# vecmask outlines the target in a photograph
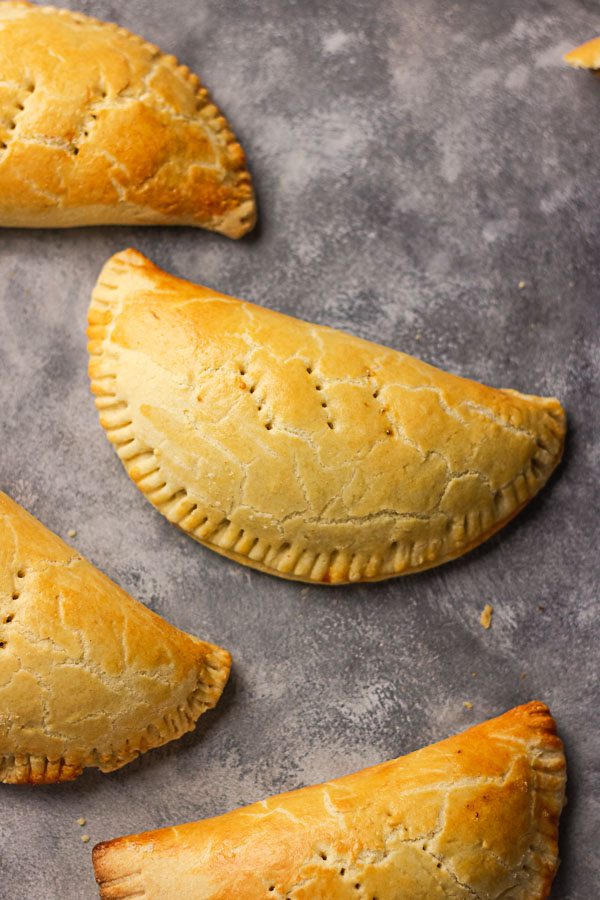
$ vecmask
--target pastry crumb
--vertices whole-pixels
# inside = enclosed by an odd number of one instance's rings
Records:
[[[71,539],[72,538],[76,536],[76,530],[72,528],[68,530],[68,535]]]
[[[487,603],[480,617],[480,624],[486,629],[490,629],[492,621],[493,607]]]
[[[78,825],[83,826],[87,823],[86,822],[85,818],[81,817],[78,820],[77,818],[77,823]]]
[[[473,704],[471,702],[467,701],[463,701],[463,706],[467,708],[467,709],[471,709],[473,708]]]
[[[472,677],[477,677],[477,673],[475,672],[473,672],[472,675]]]
[[[541,605],[538,605],[538,610],[542,612],[546,611],[545,610],[545,606]]]
[[[518,283],[518,288],[521,290],[525,288],[526,284],[526,282],[522,280]]]
[[[521,679],[525,679],[526,675],[526,673],[521,673]]]
[[[84,844],[85,843],[89,842],[90,838],[89,835],[85,834],[83,836],[82,834],[81,840]]]

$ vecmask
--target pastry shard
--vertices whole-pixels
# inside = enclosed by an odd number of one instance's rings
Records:
[[[94,847],[93,860],[102,900],[162,900],[168,896],[190,900],[268,900],[372,900],[460,900],[510,898],[514,900],[540,900],[547,897],[557,866],[558,819],[564,802],[566,772],[562,745],[546,705],[533,702],[420,751],[333,781],[287,793],[216,818],[110,841]]]
[[[126,593],[7,496],[0,492],[0,782],[44,784],[75,779],[85,766],[96,766],[105,771],[116,769],[153,747],[159,746],[193,729],[198,716],[217,703],[228,677],[231,659],[227,652],[176,629]]]
[[[600,75],[600,36],[579,46],[564,56],[565,61],[574,68],[582,68],[592,70],[595,74]]]
[[[490,388],[438,370],[405,354],[323,327],[306,323],[169,276],[131,249],[109,259],[95,287],[89,313],[90,376],[102,425],[134,482],[167,518],[204,544],[236,560],[274,574],[313,582],[336,583],[374,579],[425,569],[459,555],[483,541],[514,516],[543,485],[561,457],[565,427],[564,413],[558,401]]]
[[[0,3],[0,225],[22,227],[59,227],[100,224],[171,224],[200,226],[238,238],[253,227],[256,215],[253,191],[242,148],[199,80],[175,59],[122,28],[70,11],[11,1]]]

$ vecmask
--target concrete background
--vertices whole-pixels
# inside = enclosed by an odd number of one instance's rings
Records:
[[[597,841],[600,806],[598,668],[598,546],[600,198],[600,80],[567,69],[561,53],[600,31],[600,5],[590,0],[421,1],[295,0],[147,0],[62,2],[126,26],[175,54],[201,76],[230,120],[246,150],[259,198],[260,225],[240,243],[193,229],[100,228],[45,232],[8,230],[0,234],[0,486],[64,538],[75,527],[74,545],[117,582],[176,625],[222,644],[233,653],[236,667],[219,708],[202,718],[197,731],[108,776],[90,769],[76,783],[39,789],[2,786],[0,793],[0,897],[12,900],[90,900],[97,896],[89,856],[95,841],[219,813],[285,789],[328,779],[433,742],[528,699],[545,699],[557,719],[569,759],[569,805],[562,818],[561,867],[551,896],[556,900],[597,900],[600,880]],[[335,590],[285,582],[227,561],[176,531],[146,502],[125,473],[98,423],[87,380],[84,329],[90,290],[106,257],[127,246],[135,246],[167,270],[249,300],[387,343],[459,374],[532,393],[556,394],[567,408],[570,430],[564,463],[547,488],[515,521],[477,551],[428,573],[376,584]],[[489,632],[478,623],[485,602],[496,610]]]

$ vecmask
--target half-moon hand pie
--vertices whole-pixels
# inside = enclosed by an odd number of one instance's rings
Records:
[[[164,900],[171,897],[186,900],[394,900],[509,900],[542,900],[547,897],[557,866],[558,820],[564,801],[566,773],[562,744],[546,705],[533,702],[409,755],[327,783],[290,792],[211,819],[105,842],[94,848],[93,859],[102,900]]]
[[[375,579],[424,569],[450,559],[481,543],[510,519],[541,489],[562,455],[565,416],[558,400],[490,388],[436,369],[406,354],[246,303],[168,275],[131,249],[111,258],[101,272],[89,310],[90,375],[101,422],[131,478],[163,515],[201,542],[238,561],[271,573],[312,582],[335,583]]]
[[[142,752],[170,741],[193,729],[198,716],[217,703],[228,677],[231,661],[229,652],[176,629],[125,592],[7,496],[0,491],[0,782],[44,784],[75,779],[87,765],[110,771],[136,758]]]
[[[238,238],[253,227],[256,215],[253,191],[243,152],[226,121],[194,74],[158,49],[125,29],[70,11],[8,0],[0,3],[0,225],[18,227],[59,227],[100,224],[171,224],[200,226]]]

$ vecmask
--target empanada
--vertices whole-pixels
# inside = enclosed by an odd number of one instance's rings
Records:
[[[582,68],[592,70],[596,75],[600,75],[600,37],[597,37],[575,48],[575,49],[564,55],[565,61],[574,68]]]
[[[565,760],[553,720],[544,704],[533,702],[427,748],[334,781],[284,794],[212,819],[104,842],[94,848],[93,859],[102,900],[164,900],[171,897],[181,900],[385,900],[500,900],[540,900],[547,897],[557,866],[558,819],[563,805],[566,776]]]
[[[176,629],[121,589],[7,496],[0,492],[0,782],[44,784],[74,779],[87,766],[96,766],[105,771],[116,769],[153,747],[159,746],[193,729],[198,716],[217,703],[228,677],[231,660],[229,652]]]
[[[545,482],[561,457],[565,427],[564,413],[558,401],[493,389],[440,371],[405,354],[240,301],[165,274],[131,249],[110,258],[99,277],[89,311],[90,375],[101,422],[133,481],[168,519],[206,545],[234,559],[273,574],[324,583],[370,580],[424,569],[457,556],[483,541],[515,515]]]
[[[194,74],[155,47],[122,28],[66,10],[0,1],[0,226],[55,227],[101,224],[163,224],[196,225],[238,238],[253,227],[256,215],[253,191],[243,152],[228,124]]]

